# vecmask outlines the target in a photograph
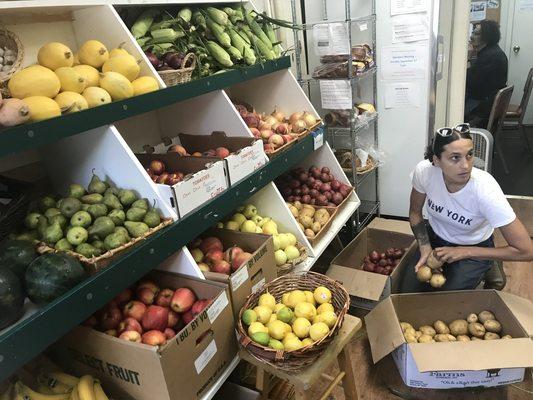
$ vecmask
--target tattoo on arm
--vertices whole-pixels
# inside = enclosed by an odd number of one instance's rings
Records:
[[[411,227],[416,238],[420,246],[427,245],[431,244],[430,243],[428,232],[425,224],[424,221],[422,221],[414,225],[411,224]]]

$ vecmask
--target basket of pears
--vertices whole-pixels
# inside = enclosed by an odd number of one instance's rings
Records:
[[[288,371],[299,371],[312,363],[323,353],[342,325],[344,317],[349,307],[350,299],[346,289],[338,282],[322,274],[311,272],[303,272],[284,275],[267,284],[260,290],[249,296],[239,314],[237,330],[240,346],[245,349],[254,357],[277,368]]]
[[[57,252],[66,252],[80,260],[90,272],[94,272],[109,264],[114,257],[165,226],[170,224],[173,220],[162,218],[159,211],[150,205],[148,200],[139,198],[133,190],[114,187],[94,174],[87,188],[77,184],[71,184],[65,197],[45,196],[32,205],[24,221],[25,230],[15,238],[35,241],[38,253]]]

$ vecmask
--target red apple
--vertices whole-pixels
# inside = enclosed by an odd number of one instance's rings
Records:
[[[164,331],[164,334],[167,340],[169,340],[175,336],[176,336],[176,332],[172,329],[167,327]]]
[[[201,313],[211,302],[211,300],[209,299],[202,299],[197,301],[192,305],[191,311],[194,317],[195,317]]]
[[[163,331],[167,327],[168,321],[168,309],[164,307],[154,305],[150,305],[147,309],[142,318],[141,323],[144,330],[156,330]]]
[[[111,330],[106,330],[104,333],[111,336],[116,337],[118,336],[118,333],[116,329],[109,329]]]
[[[217,262],[224,259],[224,254],[222,251],[218,250],[214,250],[209,252],[208,252],[205,257],[206,264],[207,263],[213,265]]]
[[[176,312],[170,309],[169,308],[168,316],[168,320],[167,327],[174,328],[175,328],[178,323],[179,323],[180,317]]]
[[[100,320],[100,330],[105,331],[117,328],[122,318],[122,313],[118,307],[107,307],[102,316]]]
[[[118,331],[120,334],[126,331],[135,331],[141,334],[142,334],[143,330],[139,322],[135,319],[131,317],[128,317],[119,323],[118,327]]]
[[[188,288],[180,288],[176,289],[172,298],[170,306],[172,310],[178,313],[182,313],[190,310],[196,299],[195,294]]]
[[[242,252],[238,254],[232,259],[231,265],[231,269],[232,271],[236,271],[240,266],[246,262],[251,258],[252,254],[251,254],[247,252]]]
[[[137,290],[145,288],[149,288],[156,296],[160,289],[156,283],[150,280],[142,280],[144,281],[140,281],[136,288]]]
[[[96,316],[92,315],[81,324],[84,326],[91,327],[95,327],[98,323]]]
[[[208,237],[204,239],[203,239],[201,243],[198,247],[199,247],[203,254],[207,254],[211,251],[216,250],[223,251],[223,245],[221,241],[218,238],[214,237]]]
[[[227,148],[223,147],[218,147],[216,150],[216,156],[220,158],[225,158],[229,156],[230,154],[229,150]]]
[[[243,251],[240,247],[234,246],[232,246],[224,252],[224,260],[229,263],[231,263],[234,257],[243,252]]]
[[[114,299],[119,306],[122,306],[132,300],[133,296],[133,292],[129,287],[118,294]]]
[[[164,307],[168,307],[170,304],[171,299],[174,293],[174,291],[170,289],[166,288],[161,290],[156,297],[155,301],[156,305]]]
[[[229,263],[221,259],[222,260],[218,260],[212,264],[212,266],[211,271],[228,275],[230,274],[231,267]]]
[[[204,257],[204,255],[202,251],[198,248],[193,248],[195,249],[190,250],[191,254],[192,255],[194,260],[198,263],[202,261]]]
[[[152,160],[149,165],[149,167],[153,174],[161,175],[164,171],[165,173],[165,165],[162,161],[158,160]]]
[[[174,144],[176,145],[174,145],[170,146],[167,151],[167,153],[178,153],[178,155],[183,156],[185,156],[187,153],[186,149],[183,146]]]
[[[120,334],[119,338],[125,340],[132,342],[141,343],[142,340],[141,335],[139,332],[135,331],[124,331],[124,332]]]
[[[124,317],[131,317],[137,320],[137,321],[141,321],[142,318],[146,310],[146,305],[143,303],[139,301],[133,300],[126,304],[124,307],[123,314],[124,312]]]
[[[149,345],[156,346],[164,345],[167,341],[166,337],[164,333],[158,330],[150,330],[142,335],[142,343]]]
[[[185,325],[187,325],[192,321],[193,321],[195,317],[192,313],[192,310],[190,310],[182,314],[182,318]]]
[[[149,288],[145,287],[146,288],[137,289],[136,296],[138,300],[139,300],[146,305],[150,305],[154,303],[155,297],[156,297],[153,291]]]

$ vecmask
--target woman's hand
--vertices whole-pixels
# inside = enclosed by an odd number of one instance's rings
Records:
[[[431,246],[427,245],[428,246],[421,246],[419,249],[421,254],[420,258],[418,262],[415,266],[415,272],[417,272],[420,267],[425,265],[430,254],[431,254],[432,250]]]
[[[471,257],[469,252],[471,248],[462,246],[458,246],[456,247],[440,247],[435,249],[435,255],[438,260],[445,263],[452,263],[461,260],[466,259]]]

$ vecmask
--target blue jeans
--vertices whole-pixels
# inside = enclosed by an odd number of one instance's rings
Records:
[[[476,288],[482,280],[488,270],[492,267],[493,261],[489,260],[466,259],[443,265],[442,269],[446,279],[445,284],[440,288],[436,289],[432,287],[427,283],[418,281],[414,268],[420,257],[420,251],[417,249],[412,263],[406,266],[402,282],[400,286],[400,293],[407,293],[437,291],[466,290]],[[434,233],[429,224],[426,224],[432,248],[462,246],[444,240]],[[492,236],[486,240],[471,246],[482,247],[494,247],[493,237]]]

